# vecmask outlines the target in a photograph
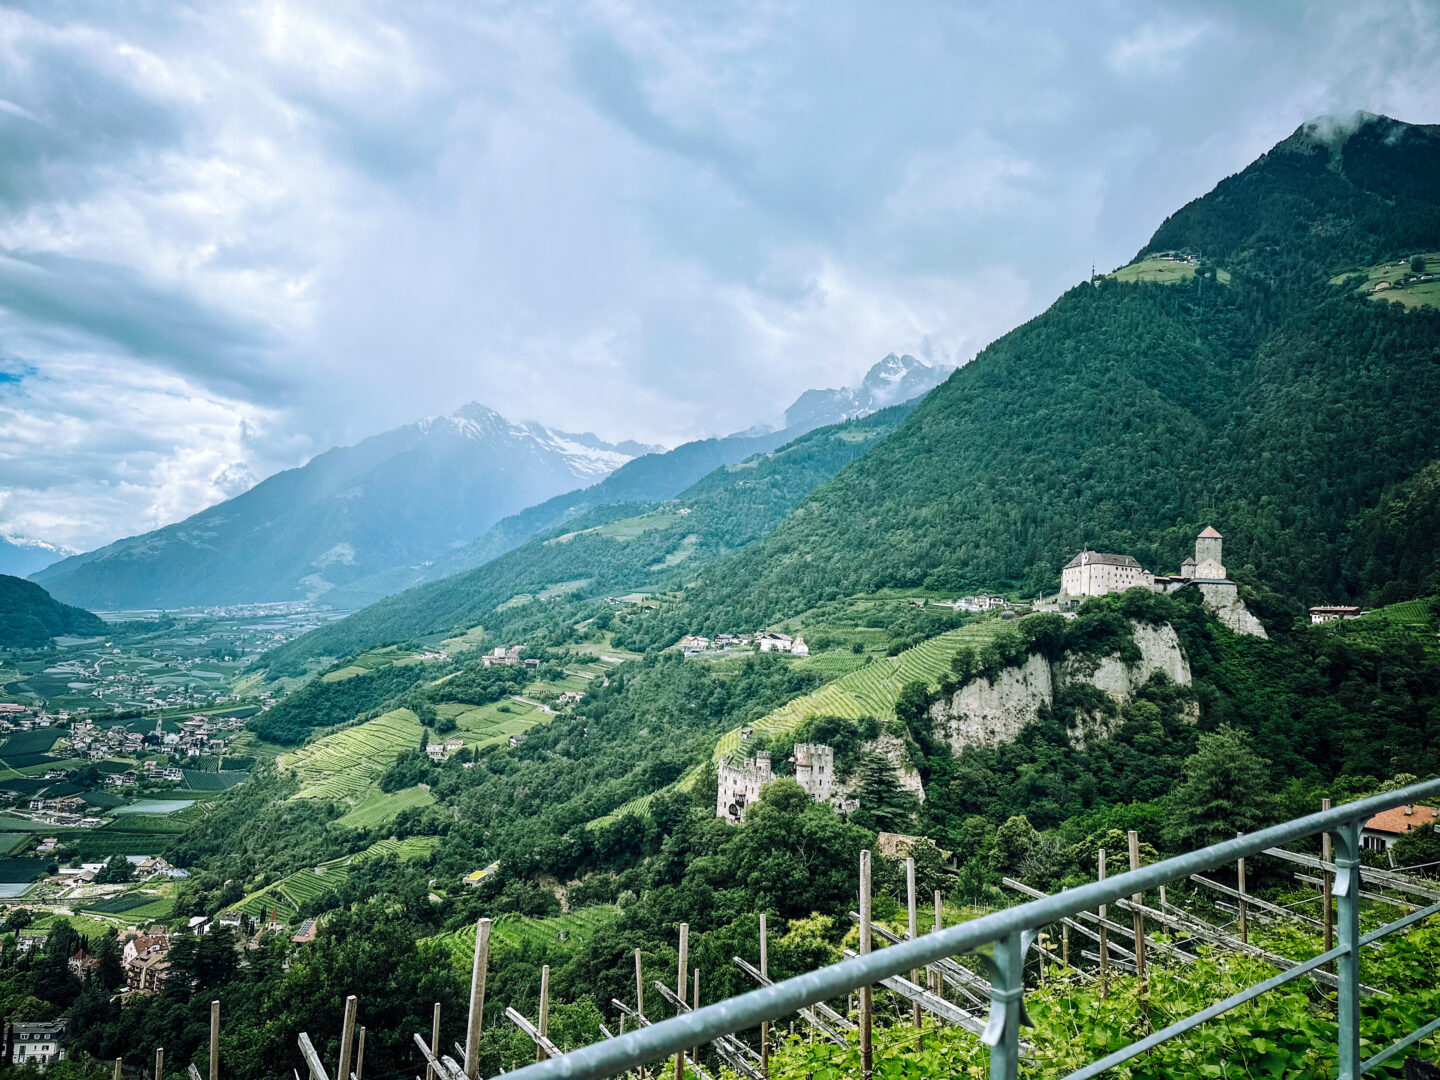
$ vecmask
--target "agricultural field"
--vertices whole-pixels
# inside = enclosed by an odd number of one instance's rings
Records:
[[[0,743],[0,760],[27,755],[43,754],[49,751],[60,735],[60,730],[52,728],[39,728],[31,730],[16,732]]]
[[[250,773],[243,771],[205,772],[207,771],[183,770],[185,779],[184,787],[194,791],[216,792],[226,790],[247,780]]]
[[[502,913],[491,925],[491,950],[499,948],[521,948],[525,943],[548,944],[561,940],[577,943],[591,940],[609,924],[619,912],[619,907],[611,905],[597,905],[559,916],[541,919]],[[473,961],[476,928],[472,925],[429,940],[441,942],[453,957],[457,967],[469,972]]]
[[[371,650],[352,658],[345,667],[321,676],[321,682],[335,682],[395,664],[411,664],[422,663],[413,650],[399,645],[394,645]]]
[[[1389,263],[1344,271],[1331,278],[1330,283],[1336,285],[1352,281],[1357,291],[1365,293],[1372,300],[1399,303],[1408,308],[1425,307],[1440,307],[1440,252],[1431,252],[1421,256],[1425,261],[1423,274],[1432,278],[1427,281],[1411,281],[1410,257]],[[1376,290],[1383,283],[1389,287]]]
[[[419,746],[423,729],[414,713],[407,709],[398,709],[355,727],[342,730],[279,757],[277,762],[280,769],[294,772],[299,778],[301,786],[296,798],[343,800],[359,793],[394,760],[395,755],[406,748]]]
[[[1136,282],[1177,283],[1194,277],[1197,264],[1162,255],[1153,255],[1122,268],[1108,276],[1120,281]],[[1232,278],[1226,270],[1219,269],[1216,276],[1221,283],[1228,284]]]
[[[371,828],[387,824],[395,819],[401,811],[416,807],[422,807],[434,804],[435,798],[427,789],[417,786],[386,794],[375,787],[365,792],[350,811],[332,823],[335,827],[352,829]]]
[[[351,867],[367,859],[391,855],[404,859],[425,858],[438,843],[438,837],[409,837],[402,841],[389,838],[380,841],[361,852],[299,870],[245,898],[236,906],[246,914],[257,917],[278,907],[284,916],[291,917],[307,902],[340,889],[348,879]]]
[[[510,735],[521,733],[541,723],[550,722],[550,715],[540,711],[532,703],[508,698],[481,706],[453,703],[437,705],[437,715],[455,720],[457,727],[455,731],[443,733],[444,738],[460,737],[467,747],[478,748],[507,742]],[[576,689],[583,689],[586,680],[576,678],[565,683],[574,682]]]

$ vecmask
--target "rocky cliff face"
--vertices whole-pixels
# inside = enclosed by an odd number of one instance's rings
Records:
[[[1172,626],[1131,623],[1131,635],[1141,657],[1130,665],[1113,656],[1098,658],[1068,654],[1055,664],[1038,654],[1031,654],[1023,665],[1004,668],[994,679],[976,678],[960,688],[949,701],[936,702],[931,711],[936,731],[944,733],[954,753],[971,746],[991,746],[1014,740],[1026,725],[1034,721],[1043,707],[1053,706],[1057,691],[1085,684],[1101,691],[1117,705],[1126,702],[1157,673],[1180,686],[1191,685],[1190,666]],[[1088,715],[1072,734],[1072,741],[1081,748],[1086,740],[1109,735],[1104,716]]]

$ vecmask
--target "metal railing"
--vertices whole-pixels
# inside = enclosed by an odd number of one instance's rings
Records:
[[[805,1008],[961,954],[975,953],[983,958],[990,972],[990,1014],[982,1038],[990,1048],[990,1078],[1012,1080],[1017,1076],[1023,1008],[1025,957],[1040,929],[1059,920],[1318,833],[1330,832],[1335,844],[1333,891],[1337,911],[1335,947],[1170,1025],[1069,1075],[1068,1080],[1087,1080],[1279,986],[1333,962],[1337,986],[1337,1043],[1340,1080],[1353,1080],[1440,1028],[1440,1016],[1368,1059],[1360,1058],[1359,1004],[1362,993],[1358,965],[1361,947],[1440,911],[1440,902],[1432,903],[1362,936],[1359,929],[1361,830],[1365,821],[1381,811],[1440,795],[1440,778],[1327,810],[895,944],[507,1073],[507,1080],[600,1080],[791,1014]]]

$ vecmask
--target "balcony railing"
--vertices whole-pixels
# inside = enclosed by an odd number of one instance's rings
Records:
[[[962,954],[979,953],[990,971],[990,1012],[981,1040],[989,1046],[991,1080],[1010,1080],[1018,1074],[1025,957],[1041,928],[1206,870],[1266,852],[1307,836],[1328,832],[1334,841],[1334,860],[1322,868],[1334,874],[1335,947],[1197,1012],[1071,1073],[1068,1080],[1092,1078],[1279,986],[1333,964],[1336,991],[1338,1076],[1343,1080],[1353,1080],[1440,1028],[1440,1016],[1367,1059],[1360,1057],[1359,1002],[1364,990],[1359,981],[1359,950],[1393,932],[1440,912],[1440,902],[1431,903],[1362,936],[1359,926],[1361,829],[1378,812],[1440,795],[1440,778],[1324,811],[898,943],[530,1065],[507,1074],[507,1080],[597,1080],[618,1075],[734,1033],[746,1031],[826,1001]]]

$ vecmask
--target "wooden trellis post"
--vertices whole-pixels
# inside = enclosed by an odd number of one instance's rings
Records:
[[[859,929],[859,954],[864,955],[871,951],[871,852],[863,849],[860,855],[859,905],[860,924]],[[860,1038],[862,1073],[863,1080],[871,1080],[873,1073],[872,1012],[872,992],[869,985],[860,988]]]
[[[346,997],[342,1028],[342,1033],[337,1080],[349,1080],[353,1041],[358,999],[353,994]]]
[[[644,1016],[644,997],[641,949],[637,947],[635,951],[636,1000],[636,1011],[639,1016]]]
[[[122,1058],[117,1057],[114,1062],[113,1080],[122,1080]]]
[[[219,1000],[212,1000],[210,1014],[209,1076],[209,1080],[218,1080],[219,1074],[219,1040],[220,1006]]]
[[[359,1027],[355,1066],[352,1076],[354,1080],[363,1080],[363,1070],[366,1029],[363,1025]]]
[[[933,932],[937,932],[943,929],[942,900],[942,892],[937,888],[934,892],[934,909]],[[944,998],[944,980],[943,975],[938,966],[932,965],[931,970],[931,990],[938,997]]]
[[[768,937],[767,914],[762,912],[759,916],[759,969],[762,976],[768,979]],[[769,1074],[769,1022],[762,1022],[760,1032],[761,1073],[768,1080]]]
[[[1107,933],[1105,925],[1107,914],[1107,905],[1101,904],[1099,908],[1100,925],[1098,934],[1099,938],[1099,945],[1098,956],[1100,984],[1100,998],[1105,999],[1108,995],[1108,962]],[[1100,847],[1098,854],[1097,880],[1103,881],[1106,876],[1106,850]]]
[[[439,1053],[440,1024],[441,1014],[441,1003],[436,1001],[433,1005],[432,1020],[432,1036],[430,1044],[431,1053],[438,1057]],[[436,1080],[434,1066],[427,1061],[426,1080]]]
[[[476,942],[472,970],[471,990],[468,1016],[464,1066],[467,1080],[479,1080],[479,1046],[482,1029],[485,989],[487,971],[491,920],[487,918],[480,918],[477,924]]]
[[[700,969],[697,965],[693,972],[693,988],[692,997],[690,1003],[692,1009],[698,1009],[700,1006]],[[693,1062],[698,1066],[699,1064],[699,1046],[692,1047],[691,1057]]]
[[[1246,891],[1246,870],[1245,861],[1243,857],[1237,860],[1237,889],[1239,894],[1238,903],[1238,922],[1241,941],[1248,943],[1248,905],[1245,897]],[[1244,833],[1236,832],[1237,839],[1241,837]]]
[[[549,965],[542,965],[537,1029],[542,1037],[548,1038],[549,1000],[549,989],[550,969]],[[548,1056],[542,1045],[537,1042],[537,1061],[543,1060]]]
[[[918,917],[915,866],[914,857],[907,857],[906,864],[908,930],[911,941],[918,937]],[[919,1003],[915,1001],[912,1005],[912,1024],[917,1033],[915,1046],[917,1051],[923,1050],[923,1042],[919,1033],[922,1026],[922,1011]],[[918,969],[912,969],[910,981],[918,985],[920,980],[920,973]]]
[[[1146,957],[1144,923],[1144,917],[1138,909],[1132,909],[1133,931],[1137,975],[1140,980],[1140,989],[1143,996],[1146,990]],[[1136,830],[1128,830],[1128,843],[1129,866],[1132,871],[1139,869],[1140,864],[1139,859],[1138,834]],[[1143,893],[1134,893],[1131,898],[1132,905],[1142,905],[1144,901]]]
[[[687,991],[688,941],[689,932],[688,923],[681,923],[679,931],[678,969],[677,984],[677,996],[683,1005]],[[683,1080],[684,1072],[684,1051],[677,1051],[674,1061],[674,1080]]]

